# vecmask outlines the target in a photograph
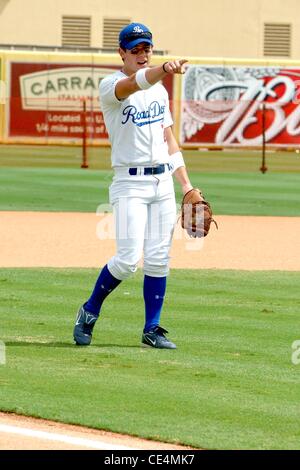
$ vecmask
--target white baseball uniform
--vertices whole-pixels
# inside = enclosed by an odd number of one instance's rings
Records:
[[[159,82],[146,90],[137,91],[124,100],[117,99],[115,92],[116,83],[127,76],[123,72],[119,71],[101,80],[100,86],[100,100],[106,126],[112,146],[112,152],[111,157],[115,175],[109,190],[110,194],[110,201],[114,209],[116,228],[117,252],[115,256],[109,260],[108,265],[109,270],[114,277],[120,280],[126,279],[130,274],[136,271],[138,263],[144,250],[144,273],[149,276],[156,277],[162,277],[168,274],[169,253],[176,217],[176,206],[172,174],[170,170],[169,161],[168,146],[164,136],[164,129],[173,124],[169,108],[169,101],[166,89]],[[165,172],[158,174],[145,174],[145,168],[156,167],[163,164]]]

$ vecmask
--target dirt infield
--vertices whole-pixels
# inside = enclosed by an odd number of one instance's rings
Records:
[[[0,267],[101,267],[114,254],[115,246],[113,222],[111,214],[27,212],[0,212],[0,227],[5,229],[0,229]],[[217,216],[219,227],[218,232],[213,225],[209,236],[201,240],[196,240],[188,238],[177,223],[171,254],[171,268],[181,268],[196,269],[203,268],[261,270],[300,270],[300,217],[265,217],[243,216]]]
[[[112,218],[110,214],[61,213],[14,212],[0,212],[0,267],[101,267],[114,253],[115,247]],[[186,237],[178,224],[175,231],[172,252],[171,267],[193,269],[205,268],[259,270],[281,270],[300,271],[300,218],[274,217],[218,216],[219,231],[212,228],[208,237],[203,240],[192,240]],[[0,449],[101,449],[105,450],[122,449],[130,450],[135,449],[184,449],[184,447],[154,442],[85,428],[29,418],[8,414],[0,413]]]
[[[186,447],[147,440],[125,435],[121,435],[88,428],[79,426],[67,425],[67,424],[21,416],[13,414],[0,413],[0,450],[89,450],[173,450],[188,449]]]

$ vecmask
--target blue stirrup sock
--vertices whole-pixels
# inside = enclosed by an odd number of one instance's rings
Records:
[[[100,311],[102,304],[105,299],[122,281],[115,278],[109,271],[106,264],[100,273],[100,274],[97,280],[92,294],[89,299],[84,305],[85,310],[97,316],[99,316]]]
[[[161,312],[164,300],[166,289],[166,277],[153,277],[145,275],[144,280],[144,285],[143,290],[145,305],[145,320],[144,333],[148,332],[156,326],[159,325]]]

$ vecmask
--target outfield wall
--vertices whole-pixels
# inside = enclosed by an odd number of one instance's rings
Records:
[[[174,120],[175,135],[183,147],[259,147],[262,143],[262,103],[265,103],[266,142],[269,147],[290,148],[300,147],[300,62],[223,59],[202,59],[190,56],[185,76],[167,76],[164,83],[168,91]],[[4,143],[80,145],[85,131],[89,145],[108,145],[108,139],[98,99],[98,86],[102,78],[120,68],[122,63],[118,54],[86,54],[0,51],[1,71],[7,94],[5,105],[0,105],[0,141]],[[153,56],[152,65],[164,63],[169,57]]]

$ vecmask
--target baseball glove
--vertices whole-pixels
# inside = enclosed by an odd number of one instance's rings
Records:
[[[216,225],[216,228],[218,228],[216,221],[212,217],[212,212],[210,204],[206,201],[203,195],[199,189],[194,188],[185,194],[182,201],[181,210],[181,224],[182,228],[186,229],[190,237],[197,238],[205,237],[208,233],[212,222]]]

